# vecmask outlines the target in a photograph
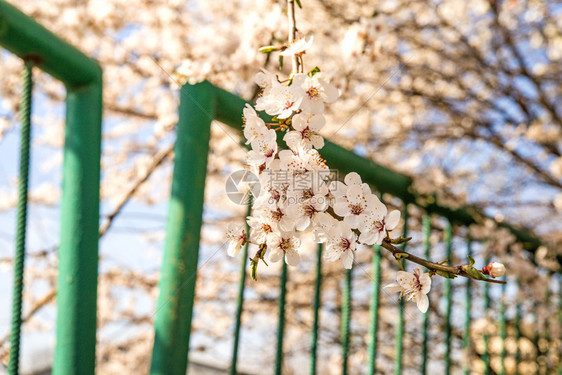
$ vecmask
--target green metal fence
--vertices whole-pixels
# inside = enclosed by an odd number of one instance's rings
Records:
[[[9,372],[13,375],[18,373],[26,226],[30,136],[31,128],[32,68],[36,67],[64,83],[67,91],[65,137],[61,210],[61,229],[60,246],[58,250],[59,266],[57,285],[57,320],[54,374],[93,374],[95,360],[98,245],[100,160],[102,105],[102,71],[98,64],[4,1],[0,0],[0,45],[24,60],[21,114],[22,124],[16,253],[14,267],[13,315],[12,320]]]
[[[31,117],[32,68],[37,67],[63,82],[67,89],[66,125],[58,287],[57,340],[54,364],[54,374],[94,374],[95,360],[100,158],[102,91],[101,69],[96,63],[5,2],[0,0],[0,44],[24,60],[22,102],[22,138],[13,306],[13,319],[11,339],[10,374],[18,374],[18,368],[24,259]],[[186,374],[194,302],[211,120],[215,119],[240,131],[242,127],[241,113],[246,101],[208,83],[184,86],[181,93],[173,178],[168,213],[164,253],[154,327],[155,333],[150,374]],[[403,201],[404,233],[409,230],[408,207],[414,204],[424,211],[422,239],[426,258],[430,256],[431,215],[448,219],[444,234],[447,257],[451,260],[454,228],[481,222],[485,215],[472,208],[453,209],[440,204],[434,196],[417,195],[412,189],[412,180],[327,141],[321,152],[328,164],[343,173],[355,171],[380,194],[389,194]],[[381,268],[382,248],[374,246],[372,262],[372,287],[368,347],[360,348],[368,353],[365,367],[370,374],[377,372]],[[342,374],[350,373],[348,358],[354,349],[351,337],[353,271],[348,270],[342,285],[341,320]],[[310,349],[310,374],[317,374],[318,336],[322,326],[319,313],[322,305],[322,244],[317,249],[316,277],[312,307],[313,315]],[[272,367],[277,375],[283,373],[284,336],[287,284],[290,273],[283,262],[280,280],[276,357]],[[236,374],[240,337],[243,332],[241,320],[243,309],[248,250],[246,246],[241,261],[230,374]],[[453,300],[450,280],[446,280],[444,291],[444,342],[446,347],[442,361],[446,374],[455,370],[450,356],[455,338],[452,331],[451,312]],[[506,318],[507,303],[503,301],[497,310],[502,349],[500,355],[500,373],[505,373],[507,327],[511,322],[515,339],[522,336],[519,326],[523,312],[521,305],[517,305],[515,317],[510,321]],[[408,322],[404,320],[404,306],[400,302],[396,324],[394,373],[401,374],[403,369],[403,340]],[[467,279],[464,306],[464,328],[461,335],[463,350],[471,350],[470,329],[473,290],[471,281]],[[556,358],[558,362],[545,364],[544,371],[561,371],[559,356],[548,352],[552,346],[537,345],[539,341],[561,343],[547,333],[539,331],[536,337],[537,356]],[[430,348],[429,327],[434,315],[430,312],[423,319],[420,373],[427,373]],[[531,254],[540,246],[540,241],[529,233],[501,222]],[[484,335],[484,352],[479,354],[487,374],[491,372],[488,337]],[[489,285],[484,283],[484,310],[491,310]],[[560,298],[549,294],[549,302],[560,306]],[[473,243],[469,237],[466,242],[467,252],[471,254]],[[470,373],[469,364],[464,364],[464,373]],[[514,361],[521,360],[518,349]]]
[[[189,158],[176,158],[169,215],[168,230],[160,286],[160,298],[157,306],[153,354],[151,374],[184,374],[187,367],[190,321],[195,292],[196,255],[192,255],[192,263],[186,267],[182,262],[170,264],[169,259],[179,259],[180,255],[197,254],[200,225],[185,225],[182,230],[172,230],[173,226],[185,221],[190,209],[200,214],[203,204],[204,178],[199,178],[186,185],[193,194],[189,200],[182,201],[185,208],[178,217],[175,210],[176,200],[176,185],[185,173],[196,176],[204,176],[208,148],[199,144],[197,151],[191,150]],[[408,231],[408,206],[415,205],[424,210],[422,235],[426,258],[430,256],[431,215],[449,220],[444,230],[444,240],[447,258],[451,259],[453,251],[453,229],[482,221],[485,216],[473,208],[452,209],[438,203],[435,196],[418,196],[411,188],[412,182],[410,178],[387,169],[328,141],[321,152],[328,164],[343,173],[355,171],[376,190],[399,198],[403,201],[404,232]],[[188,84],[182,88],[176,154],[185,152],[181,137],[190,139],[204,135],[200,142],[207,142],[208,128],[213,118],[237,130],[242,131],[241,113],[246,101],[208,83],[204,82],[193,86]],[[377,372],[377,341],[380,282],[381,247],[375,246],[373,250],[373,263],[370,335],[366,368],[370,374]],[[342,291],[341,316],[342,375],[349,373],[348,357],[350,353],[350,323],[353,313],[351,307],[351,293],[353,281],[353,270],[347,270]],[[310,351],[310,374],[317,373],[318,333],[321,328],[319,313],[321,306],[322,268],[322,246],[319,244],[316,271],[316,281],[312,307],[313,315]],[[285,314],[288,273],[287,267],[284,263],[281,267],[278,315],[277,346],[273,369],[275,374],[283,374]],[[453,350],[452,318],[452,307],[453,301],[451,280],[446,279],[444,289],[445,314],[443,331],[445,346],[443,365],[446,373],[452,373],[457,367],[460,372],[462,366],[453,366],[450,354]],[[245,285],[247,248],[245,248],[240,274],[237,311],[235,318],[234,340],[230,373],[236,373],[240,334]],[[394,372],[401,375],[403,368],[402,343],[405,335],[404,306],[400,301],[396,326]],[[465,352],[471,350],[470,335],[472,283],[467,279],[464,306],[464,329],[460,338]],[[503,223],[499,226],[508,229],[528,252],[535,253],[541,242],[530,233]],[[431,313],[424,316],[422,331],[422,354],[420,373],[427,373],[429,353],[429,325]],[[505,372],[506,308],[502,302],[498,311],[500,334],[503,343],[500,357],[501,369]],[[491,372],[488,338],[485,334],[484,339],[486,348],[480,356],[487,374]],[[484,307],[486,311],[490,310],[489,284],[485,283]],[[469,237],[466,241],[467,254],[471,254],[472,242]],[[464,372],[469,374],[469,364],[463,363]],[[183,321],[170,324],[175,318]],[[191,272],[180,272],[185,267]],[[186,303],[175,303],[176,299]]]

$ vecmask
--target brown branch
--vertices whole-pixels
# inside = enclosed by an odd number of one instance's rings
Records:
[[[488,279],[478,279],[463,270],[462,265],[456,266],[450,266],[442,264],[432,262],[409,253],[399,249],[392,244],[387,237],[383,242],[381,246],[390,251],[397,260],[405,259],[423,266],[431,270],[436,271],[440,271],[476,280],[490,282],[490,283],[505,284],[506,282],[500,280]]]
[[[295,0],[288,0],[288,9],[289,27],[288,40],[290,44],[295,41],[296,35],[297,27],[296,29],[295,8]],[[299,73],[299,63],[297,55],[292,55],[292,70],[293,74]]]

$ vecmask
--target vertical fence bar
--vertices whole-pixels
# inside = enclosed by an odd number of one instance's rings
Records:
[[[236,375],[239,344],[240,336],[241,320],[243,308],[245,286],[246,274],[246,268],[248,256],[248,248],[249,244],[248,242],[244,245],[240,262],[240,276],[238,290],[236,313],[235,320],[234,335],[232,357],[230,371],[230,375]],[[250,216],[252,209],[252,197],[250,194],[246,216]],[[245,223],[246,221],[245,230],[246,234],[249,235],[249,226],[245,216]]]
[[[515,375],[519,375],[519,366],[521,359],[521,351],[520,347],[521,333],[520,326],[521,322],[521,318],[522,312],[521,313],[522,306],[521,308],[521,303],[518,302],[516,306],[515,324],[515,338],[516,342],[515,363]],[[518,281],[518,287],[519,285],[519,279]]]
[[[426,375],[427,371],[428,349],[428,343],[429,315],[429,311],[423,316],[422,339],[422,357],[421,374]],[[425,259],[430,259],[430,247],[431,223],[431,219],[430,215],[425,214],[422,219],[423,243]]]
[[[395,356],[394,371],[395,375],[400,375],[402,372],[403,340],[404,328],[404,300],[405,299],[401,298],[398,305],[398,318],[395,335]],[[404,224],[403,229],[403,236],[407,238],[408,226],[408,206],[405,202],[404,206],[402,215],[403,215]],[[402,247],[405,251],[406,247],[406,243]]]
[[[275,375],[282,375],[283,359],[283,343],[284,339],[285,319],[286,291],[286,285],[288,277],[287,272],[287,265],[285,260],[283,257],[282,262],[282,267],[280,281],[280,292],[278,308],[278,318],[277,341],[277,345],[275,361]]]
[[[499,375],[505,375],[506,373],[505,365],[506,349],[506,284],[502,284],[501,290],[502,292],[500,307],[500,313],[499,332],[501,341],[500,358],[500,370]]]
[[[549,325],[546,321],[544,324],[544,341],[546,344],[546,349],[544,355],[544,363],[546,368],[545,372],[550,375],[551,371],[551,366],[550,355],[551,341]],[[550,311],[551,305],[550,307],[551,301],[551,294],[550,283],[551,277],[549,277],[546,287],[547,287],[545,298],[545,308]]]
[[[377,342],[378,319],[379,301],[380,277],[381,246],[375,245],[373,248],[374,252],[373,253],[372,294],[371,298],[370,311],[371,318],[369,333],[370,338],[369,347],[369,370],[368,374],[375,374],[376,370]]]
[[[470,334],[471,312],[471,301],[472,303],[471,294],[472,284],[471,279],[467,278],[466,280],[465,299],[465,319],[463,333],[463,346],[464,356],[463,373],[466,375],[470,375]],[[472,257],[472,241],[470,237],[467,240],[467,255]]]
[[[315,375],[317,370],[317,350],[318,338],[319,316],[321,297],[322,273],[322,262],[323,244],[319,243],[317,249],[316,277],[315,284],[314,304],[313,309],[313,323],[311,337],[311,351],[310,374]]]
[[[342,375],[348,375],[348,358],[349,352],[350,330],[351,304],[352,278],[352,269],[346,270],[346,275],[345,284],[342,296],[341,331],[341,340],[343,361],[342,362]]]
[[[184,85],[181,91],[181,97],[175,149],[175,160],[170,200],[168,210],[165,246],[159,287],[160,291],[156,307],[155,326],[155,333],[150,374],[155,375],[185,375],[188,363],[188,352],[196,282],[200,234],[204,201],[204,193],[210,135],[210,126],[214,109],[214,97],[211,85],[207,81],[194,85]]]
[[[98,265],[99,214],[100,172],[102,102],[102,80],[100,68],[98,79],[88,86],[75,89],[67,88],[65,137],[61,207],[61,238],[58,253],[59,257],[57,287],[57,321],[55,357],[53,371],[53,375],[95,374],[95,358],[97,315],[97,287]]]
[[[451,342],[451,321],[452,299],[452,290],[451,279],[446,278],[444,282],[444,296],[446,301],[445,320],[444,332],[445,336],[445,352],[444,361],[445,373],[446,375],[450,374],[451,360],[450,362]],[[452,224],[448,221],[445,231],[446,257],[450,266],[452,263],[452,241],[453,235]]]
[[[558,312],[557,316],[558,322],[558,347],[562,346],[562,278],[559,277],[558,284]],[[559,350],[557,356],[558,354],[557,363],[557,375],[562,375],[562,350]]]
[[[22,298],[23,290],[26,241],[27,213],[30,157],[31,121],[32,89],[33,89],[32,72],[32,66],[26,63],[22,72],[22,94],[20,110],[21,114],[20,162],[19,167],[18,201],[17,210],[16,239],[16,246],[14,260],[14,274],[12,304],[12,314],[10,340],[9,375],[17,375],[19,372],[19,355],[20,357]]]
[[[489,346],[489,338],[487,333],[483,334],[484,351],[482,357],[484,364],[484,375],[490,375],[490,369]],[[484,313],[486,317],[488,316],[490,303],[489,287],[489,283],[485,282],[483,287],[484,289]],[[486,257],[485,264],[489,264],[490,260],[489,257]]]

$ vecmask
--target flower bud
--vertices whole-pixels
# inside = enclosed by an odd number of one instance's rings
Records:
[[[504,275],[506,270],[505,267],[502,263],[496,262],[492,262],[486,266],[485,265],[482,269],[482,273],[485,275],[489,275],[494,278],[500,277]]]

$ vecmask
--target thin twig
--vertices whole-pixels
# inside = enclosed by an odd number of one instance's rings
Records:
[[[296,38],[297,28],[296,29],[295,6],[295,0],[288,0],[288,9],[289,29],[288,38],[289,44],[293,43]],[[297,55],[292,55],[292,73],[295,74],[299,72],[299,64]]]
[[[390,251],[397,260],[405,259],[423,266],[431,270],[436,271],[440,271],[480,281],[491,282],[489,283],[505,284],[506,282],[500,280],[488,279],[490,278],[482,279],[478,279],[474,277],[468,273],[464,271],[461,265],[457,266],[450,266],[442,264],[432,262],[422,258],[416,256],[405,251],[401,250],[395,246],[387,239],[385,239],[381,246]]]

